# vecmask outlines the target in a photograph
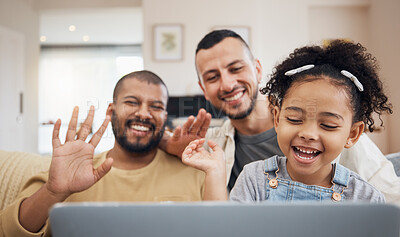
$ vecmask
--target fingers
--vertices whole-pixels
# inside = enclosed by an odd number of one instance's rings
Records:
[[[59,133],[61,124],[61,120],[59,119],[57,119],[56,123],[54,125],[52,138],[52,142],[53,150],[58,147],[61,146],[61,142],[59,138]]]
[[[199,148],[202,148],[203,142],[204,144],[204,139],[198,139],[189,143],[189,144],[185,149],[182,154],[182,158],[186,159],[191,157],[192,156],[194,152],[200,152]]]
[[[200,128],[199,135],[200,137],[204,138],[206,135],[208,129],[210,125],[212,116],[211,115],[210,113],[206,113],[206,115],[203,123]]]
[[[73,110],[72,116],[68,126],[68,129],[65,142],[69,141],[73,141],[76,135],[76,129],[78,117],[79,109],[79,107],[75,106]]]
[[[181,134],[182,128],[179,126],[177,126],[174,131],[172,137],[172,138],[177,139],[181,136]]]
[[[223,152],[223,151],[218,145],[218,144],[211,140],[208,140],[208,144],[209,146],[213,151],[214,152]]]
[[[100,141],[103,135],[107,128],[108,124],[109,123],[111,119],[109,115],[107,115],[105,120],[103,122],[101,126],[98,130],[92,137],[89,143],[96,147]]]
[[[195,117],[193,116],[189,116],[187,120],[183,125],[182,130],[183,134],[185,135],[189,134],[190,130],[195,119]]]
[[[88,135],[90,134],[92,126],[94,115],[94,105],[90,106],[90,109],[86,119],[85,120],[77,134],[77,139],[79,139],[83,141],[85,141]]]
[[[195,135],[197,135],[201,127],[201,126],[204,122],[205,117],[206,113],[207,112],[203,109],[200,109],[197,116],[195,121],[192,126],[190,130],[190,134]]]
[[[106,174],[110,171],[112,166],[113,160],[113,158],[108,158],[96,169],[94,169],[94,175],[96,179],[95,182],[96,182],[102,178]]]

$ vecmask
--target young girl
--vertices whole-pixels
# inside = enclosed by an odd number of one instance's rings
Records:
[[[376,112],[379,116],[383,113],[392,113],[391,106],[382,90],[382,85],[376,73],[377,67],[375,59],[359,44],[336,40],[327,47],[311,46],[296,49],[289,57],[276,67],[269,82],[260,92],[267,95],[273,109],[274,123],[280,148],[285,157],[274,156],[262,161],[256,161],[245,166],[230,194],[230,199],[237,201],[261,201],[265,200],[280,201],[315,200],[360,200],[374,202],[384,202],[384,197],[377,189],[363,180],[360,176],[339,164],[332,164],[333,160],[339,155],[344,148],[350,148],[355,144],[366,127],[372,132],[375,128],[372,114]],[[215,152],[210,153],[201,147],[205,140],[197,140],[188,145],[183,154],[183,162],[206,172],[206,188],[209,193],[213,193],[215,199],[223,199],[227,193],[223,192],[226,188],[215,174],[224,172],[223,153],[214,142],[208,142]]]

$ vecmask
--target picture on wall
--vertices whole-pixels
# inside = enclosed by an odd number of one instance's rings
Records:
[[[183,26],[179,24],[158,24],[154,26],[153,30],[154,48],[153,46],[154,54],[154,60],[159,61],[178,61],[183,60]]]
[[[250,27],[244,26],[216,26],[212,28],[212,30],[216,30],[227,29],[231,30],[235,32],[243,38],[246,43],[250,46]]]

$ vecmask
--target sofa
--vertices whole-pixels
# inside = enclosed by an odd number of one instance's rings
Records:
[[[37,173],[43,171],[48,170],[51,160],[51,156],[42,156],[30,153],[20,152],[15,152],[0,150],[0,210],[2,210],[14,200],[23,187],[23,186],[28,179]]]

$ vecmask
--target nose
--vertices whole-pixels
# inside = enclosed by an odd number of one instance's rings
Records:
[[[220,77],[221,82],[220,86],[220,90],[224,92],[231,92],[235,87],[237,83],[237,81],[234,75],[233,75],[228,72],[224,72],[222,73],[221,74],[221,79]]]
[[[143,105],[140,105],[138,109],[135,113],[135,117],[136,116],[143,120],[147,120],[152,118],[152,116],[147,105],[145,104],[141,104]]]
[[[299,137],[307,141],[314,141],[318,140],[318,126],[316,123],[312,123],[308,122],[310,123],[306,123],[301,126],[301,129],[299,133],[298,134]]]

